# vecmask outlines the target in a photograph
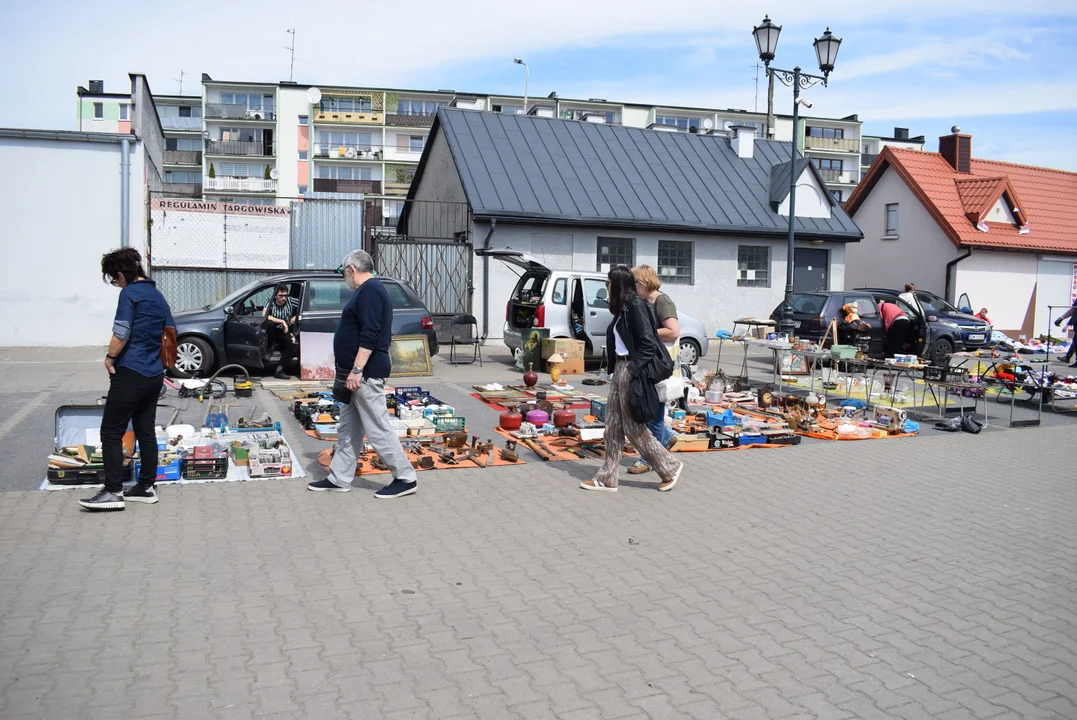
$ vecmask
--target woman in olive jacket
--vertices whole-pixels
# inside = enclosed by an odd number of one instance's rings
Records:
[[[615,492],[618,488],[618,472],[626,436],[660,478],[659,491],[668,491],[675,485],[683,469],[683,463],[673,458],[672,454],[657,441],[646,426],[633,420],[629,406],[629,391],[632,378],[638,376],[663,347],[657,339],[648,308],[636,293],[634,276],[628,267],[618,266],[610,270],[607,283],[611,313],[615,316],[607,330],[607,353],[610,365],[611,379],[606,411],[604,440],[605,462],[594,478],[581,483],[582,489]]]

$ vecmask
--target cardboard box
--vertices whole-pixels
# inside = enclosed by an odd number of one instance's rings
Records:
[[[541,359],[546,360],[554,354],[559,354],[566,360],[583,360],[585,352],[585,345],[584,341],[561,338],[543,339],[541,346]]]
[[[559,364],[562,375],[579,375],[584,374],[584,359],[574,359],[570,360],[566,359],[566,361]],[[549,372],[550,365],[547,362],[547,372]]]

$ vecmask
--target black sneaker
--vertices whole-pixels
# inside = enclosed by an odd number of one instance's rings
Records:
[[[392,499],[414,494],[417,489],[417,482],[406,482],[395,478],[390,484],[375,492],[375,497],[379,499]]]
[[[154,487],[146,488],[137,484],[124,490],[123,495],[125,501],[149,504],[156,504],[159,500],[156,491]]]
[[[282,367],[278,366],[274,373],[274,378],[279,379],[287,379],[290,377]]]
[[[336,492],[343,493],[350,492],[351,488],[338,486],[327,479],[320,480],[308,483],[307,488],[308,490],[316,492]]]
[[[86,509],[97,511],[121,511],[125,509],[125,501],[123,495],[117,494],[102,490],[93,497],[79,500],[79,505]]]

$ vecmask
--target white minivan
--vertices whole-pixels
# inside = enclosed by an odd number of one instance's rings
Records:
[[[549,329],[551,338],[571,338],[585,341],[587,359],[601,359],[606,340],[606,330],[613,318],[610,312],[606,287],[606,273],[571,270],[552,270],[527,253],[509,249],[478,249],[476,255],[494,258],[523,271],[506,305],[506,318],[503,332],[505,344],[516,354],[522,346],[521,331],[532,327]],[[705,328],[702,323],[677,308],[680,327],[681,362],[694,366],[707,353],[709,344]],[[676,302],[676,297],[671,292],[670,297]]]

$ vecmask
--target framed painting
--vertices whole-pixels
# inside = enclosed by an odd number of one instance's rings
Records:
[[[392,337],[389,351],[392,368],[391,377],[409,377],[429,375],[433,374],[427,339],[425,335],[404,335]]]
[[[778,360],[779,366],[778,371],[783,375],[806,375],[810,373],[806,356],[800,355],[795,355],[789,352],[781,352],[778,356]]]
[[[323,380],[333,381],[335,377],[335,366],[333,348],[333,333],[303,332],[300,336],[300,379],[304,381]]]

